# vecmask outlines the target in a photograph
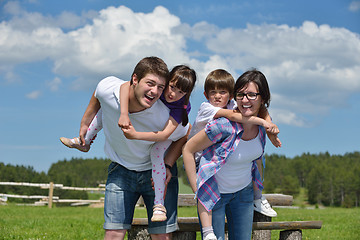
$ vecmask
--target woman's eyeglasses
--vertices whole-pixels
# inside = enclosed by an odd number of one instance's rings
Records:
[[[248,100],[256,100],[257,96],[261,94],[259,93],[255,93],[251,92],[247,93],[237,92],[235,97],[237,101],[238,100],[243,100],[245,96],[246,96]]]

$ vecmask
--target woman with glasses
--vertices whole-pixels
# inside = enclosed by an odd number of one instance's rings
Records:
[[[212,226],[217,239],[223,240],[225,236],[225,215],[227,219],[229,240],[251,239],[254,205],[253,206],[254,193],[253,180],[260,190],[262,189],[262,181],[256,161],[264,158],[265,139],[266,135],[265,130],[262,126],[246,123],[231,122],[226,118],[219,118],[208,123],[204,129],[190,139],[186,144],[183,150],[183,157],[186,170],[192,188],[197,189],[196,194],[199,202],[204,206],[207,211],[212,211]],[[235,83],[234,94],[237,105],[237,110],[245,117],[257,116],[262,108],[268,108],[270,101],[270,91],[266,78],[260,71],[253,69],[242,74]],[[203,155],[200,161],[200,167],[197,174],[195,169],[194,154],[203,150]]]

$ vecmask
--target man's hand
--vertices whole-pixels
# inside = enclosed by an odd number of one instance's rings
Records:
[[[166,168],[166,173],[165,186],[163,199],[165,199],[167,190],[167,186],[170,181],[172,177],[172,173],[171,173],[170,169]],[[154,183],[154,182],[152,178],[151,179],[152,183],[152,187],[155,192]]]
[[[165,186],[167,186],[167,185],[170,181],[172,177],[172,174],[169,168],[166,168],[166,173]]]
[[[85,146],[85,136],[87,132],[88,128],[88,126],[82,125],[81,124],[79,133],[80,141],[82,146]]]
[[[100,104],[99,100],[94,96],[95,92],[94,92],[86,109],[81,121],[79,135],[82,147],[83,146],[85,146],[85,136],[88,129],[91,123],[91,122],[96,115],[100,108],[101,107]]]

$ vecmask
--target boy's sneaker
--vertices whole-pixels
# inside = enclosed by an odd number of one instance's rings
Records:
[[[277,214],[271,207],[269,203],[265,197],[263,196],[262,195],[261,199],[254,200],[254,210],[261,213],[262,214],[271,217],[276,217],[277,215]]]
[[[75,148],[79,150],[80,151],[84,152],[88,152],[90,148],[90,145],[86,144],[85,146],[82,146],[80,141],[79,137],[76,137],[72,139],[67,138],[63,137],[61,137],[60,140],[64,145],[70,148]]]
[[[204,239],[205,240],[217,240],[217,239],[214,233],[211,233],[207,235]]]

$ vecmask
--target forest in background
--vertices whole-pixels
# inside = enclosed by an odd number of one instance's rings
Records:
[[[342,155],[330,155],[329,153],[311,154],[307,153],[291,158],[281,155],[274,154],[270,155],[266,155],[266,167],[264,170],[264,185],[266,193],[280,193],[293,195],[295,198],[303,187],[306,191],[309,203],[327,206],[358,207],[360,198],[360,152],[355,152]],[[63,160],[53,164],[51,166],[47,173],[41,172],[36,172],[31,166],[15,166],[8,164],[0,163],[0,182],[18,182],[47,183],[52,182],[66,186],[81,187],[96,187],[101,183],[105,183],[107,176],[107,168],[110,162],[108,159],[91,159],[73,158],[70,160]],[[13,186],[8,186],[0,185],[0,193],[27,195],[47,195],[49,190],[31,187]],[[74,198],[81,199],[88,199],[87,193],[82,191],[76,191],[55,189],[54,194],[62,199]],[[178,161],[179,176],[184,183],[188,184],[181,157]],[[30,201],[27,199],[9,199],[10,201],[25,202]]]

